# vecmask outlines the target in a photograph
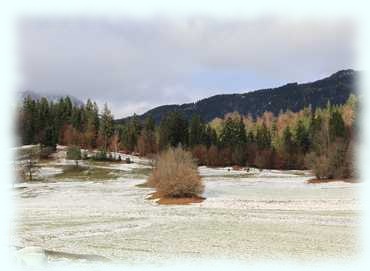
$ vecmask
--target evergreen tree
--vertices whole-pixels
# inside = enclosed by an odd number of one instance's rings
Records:
[[[247,137],[247,141],[249,144],[256,143],[255,136],[253,132],[254,131],[249,131]]]
[[[256,137],[256,141],[258,149],[262,150],[265,149],[269,149],[271,146],[271,134],[269,130],[267,128],[264,122],[262,125],[263,126],[258,126],[257,129]]]
[[[193,115],[193,116],[190,122],[189,129],[189,146],[192,147],[196,145],[202,144],[205,136],[205,127],[199,116],[200,115]]]
[[[96,147],[99,128],[99,110],[97,105],[94,101],[94,104],[89,98],[86,103],[84,115],[85,115],[84,119],[85,123],[85,137],[86,145],[90,147]]]
[[[107,105],[105,103],[101,117],[100,129],[100,133],[103,139],[104,148],[105,152],[107,150],[107,146],[110,138],[113,134],[114,131],[113,126],[113,117]]]
[[[42,142],[41,143],[43,146],[50,147],[53,149],[56,149],[56,144],[58,143],[58,139],[56,131],[54,126],[50,125],[45,128],[44,138]]]
[[[35,138],[36,132],[36,123],[37,119],[36,110],[36,105],[35,100],[34,100],[29,96],[24,99],[22,107],[19,114],[20,116],[20,123],[19,128],[21,136],[21,143],[27,145],[32,144],[36,142]]]
[[[221,147],[225,147],[234,148],[237,146],[244,146],[247,140],[245,127],[243,122],[240,118],[240,120],[233,120],[233,119],[229,117],[226,121],[222,129],[220,136],[220,143]]]
[[[162,118],[161,122],[160,122],[158,134],[159,134],[159,148],[160,150],[164,150],[169,144],[169,131],[168,120],[167,116],[163,118]]]
[[[308,151],[310,147],[310,143],[309,132],[304,125],[302,120],[297,121],[297,125],[295,131],[295,136],[298,147],[304,154]]]
[[[289,126],[288,126],[284,129],[283,133],[283,137],[282,141],[283,145],[283,149],[285,154],[285,166],[289,169],[294,168],[295,164],[295,154],[296,146],[294,141],[292,132],[291,131]]]
[[[157,151],[157,147],[155,135],[155,123],[153,118],[151,117],[147,117],[144,122],[143,128],[140,133],[140,135],[137,141],[137,149],[140,155],[145,155],[154,153]]]
[[[330,140],[334,141],[337,137],[344,138],[345,138],[346,134],[346,130],[344,122],[342,117],[339,111],[338,110],[334,110],[330,112],[329,127],[329,134]]]
[[[294,148],[295,143],[293,139],[293,135],[291,131],[289,126],[286,126],[283,132],[283,139],[282,139],[284,151],[285,151],[289,154],[293,154],[295,148]]]
[[[155,130],[155,122],[152,116],[149,116],[145,119],[144,124],[144,128],[146,131],[150,131],[154,132]]]
[[[202,144],[203,144],[208,148],[212,145],[218,145],[218,140],[216,131],[209,125],[206,125],[205,132],[202,139]]]
[[[183,117],[181,113],[174,111],[176,112],[171,112],[161,121],[159,134],[160,138],[159,143],[160,141],[160,148],[165,148],[168,146],[176,147],[180,144],[187,147],[188,141],[188,125],[187,120]]]

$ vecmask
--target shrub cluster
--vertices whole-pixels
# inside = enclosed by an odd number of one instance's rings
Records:
[[[153,171],[148,180],[148,185],[154,187],[162,197],[191,197],[198,196],[204,191],[204,186],[197,170],[197,165],[193,159],[190,152],[184,150],[180,147],[175,148],[171,148],[161,153],[155,163]]]
[[[323,152],[319,153],[312,152],[305,156],[305,162],[308,168],[312,169],[313,172],[318,179],[325,179],[348,178],[354,176],[353,169],[353,156],[352,147],[345,142],[341,140],[337,140],[328,146],[328,151]]]

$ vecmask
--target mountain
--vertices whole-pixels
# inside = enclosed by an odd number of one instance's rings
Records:
[[[157,123],[164,115],[171,111],[178,111],[183,113],[189,120],[194,113],[200,115],[204,121],[210,121],[217,117],[222,117],[227,113],[236,111],[243,115],[250,114],[254,117],[261,115],[267,110],[276,114],[282,111],[290,110],[294,112],[298,111],[310,105],[313,108],[326,106],[328,102],[339,105],[344,104],[351,94],[356,92],[356,81],[359,72],[349,69],[339,71],[328,77],[309,83],[291,83],[275,88],[263,89],[240,94],[226,94],[216,95],[199,101],[194,103],[188,103],[180,105],[165,105],[154,108],[139,116],[140,120],[151,115]],[[130,118],[117,119],[117,123],[121,123]]]
[[[18,93],[18,99],[19,101],[23,101],[23,99],[29,96],[33,99],[35,100],[39,100],[43,97],[47,98],[50,101],[56,102],[61,98],[63,98],[67,96],[71,99],[72,103],[78,106],[80,106],[84,104],[81,100],[73,96],[69,95],[57,95],[41,94],[37,92],[28,90],[24,91],[22,91]]]

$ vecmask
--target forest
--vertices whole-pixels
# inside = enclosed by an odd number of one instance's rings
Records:
[[[329,103],[324,107],[313,109],[309,106],[297,112],[288,110],[277,113],[265,112],[257,117],[231,112],[220,118],[216,118],[209,122],[203,121],[199,115],[193,115],[189,121],[180,111],[169,111],[157,125],[153,118],[149,117],[142,121],[135,115],[122,123],[116,123],[106,103],[101,111],[97,104],[89,99],[84,105],[75,105],[67,95],[56,102],[44,98],[36,99],[27,96],[18,108],[17,121],[17,133],[21,145],[40,144],[44,149],[54,150],[57,144],[87,149],[96,149],[100,151],[100,159],[111,159],[109,152],[133,153],[141,156],[152,157],[170,147],[181,146],[192,153],[198,165],[216,166],[251,167],[275,169],[311,169],[318,179],[350,178],[354,176],[353,155],[356,136],[356,125],[357,99],[356,95],[351,95],[343,105],[333,105]]]

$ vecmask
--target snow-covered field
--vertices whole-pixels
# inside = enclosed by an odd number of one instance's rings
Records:
[[[361,185],[341,182],[318,184],[308,184],[306,181],[313,177],[306,171],[248,170],[234,170],[230,168],[214,168],[200,167],[199,170],[205,183],[205,201],[188,205],[158,205],[155,201],[146,199],[152,189],[136,187],[146,179],[132,177],[131,170],[149,167],[144,160],[133,157],[135,164],[107,164],[98,166],[122,171],[122,176],[116,179],[102,182],[91,180],[47,181],[28,183],[19,183],[14,186],[13,191],[17,212],[13,225],[12,245],[19,248],[36,246],[47,252],[48,261],[76,261],[84,258],[101,260],[103,257],[113,261],[129,263],[155,263],[170,259],[187,258],[205,259],[210,258],[222,258],[242,260],[271,259],[318,259],[335,257],[350,258],[356,254],[357,250],[358,210],[359,211],[357,191]],[[46,178],[50,179],[61,170],[52,162],[41,170]],[[63,163],[62,159],[57,163]]]

